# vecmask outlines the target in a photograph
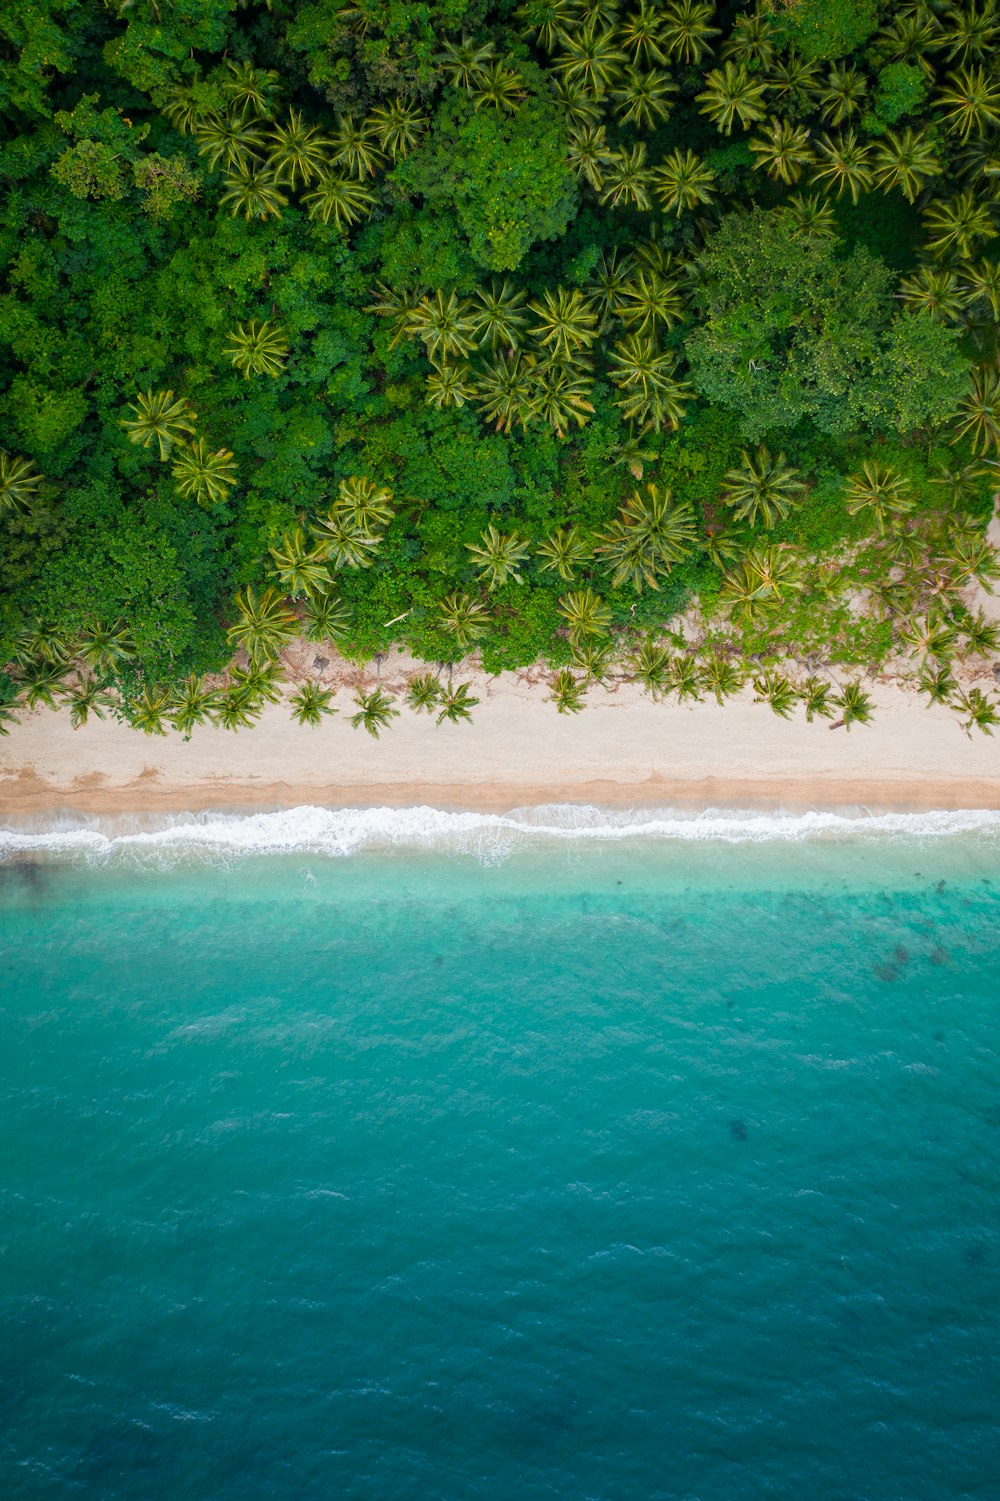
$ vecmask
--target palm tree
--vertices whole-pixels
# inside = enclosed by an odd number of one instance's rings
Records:
[[[907,493],[906,480],[888,466],[865,460],[862,466],[862,472],[851,477],[848,482],[844,497],[846,510],[852,517],[869,508],[872,512],[879,534],[884,536],[890,521],[906,514],[913,509],[914,499]]]
[[[918,676],[918,691],[926,695],[930,704],[949,704],[957,690],[958,686],[949,666],[924,663]]]
[[[169,458],[174,446],[183,444],[187,437],[195,433],[197,417],[185,398],[176,399],[172,390],[138,394],[135,402],[127,408],[136,414],[133,419],[123,419],[121,424],[126,430],[131,442],[146,448],[155,442],[158,447],[160,461],[165,461]],[[3,457],[0,455],[0,484],[3,476]]]
[[[594,96],[601,97],[614,83],[623,65],[628,61],[627,54],[618,46],[613,29],[609,27],[599,27],[596,18],[590,24],[560,30],[559,39],[565,53],[555,62],[555,69],[572,82],[578,82],[590,90]]]
[[[988,303],[993,321],[1000,322],[1000,263],[985,258],[974,265],[964,266],[962,272],[967,290],[969,303],[973,305],[977,302],[984,301]]]
[[[787,112],[796,116],[813,112],[815,96],[820,90],[819,67],[817,62],[806,58],[796,51],[789,51],[787,55],[778,58],[769,71],[768,83],[774,94],[782,103]]]
[[[230,667],[228,688],[231,693],[244,695],[248,706],[255,711],[266,703],[279,703],[284,673],[277,662],[260,662],[251,660],[247,671],[237,667]]]
[[[933,145],[924,132],[916,128],[908,126],[898,132],[889,130],[885,137],[875,143],[873,159],[873,183],[886,192],[899,187],[909,202],[913,203],[931,178],[940,174],[942,169]]]
[[[815,148],[820,161],[812,167],[812,178],[836,191],[838,197],[849,191],[853,203],[857,203],[862,192],[868,190],[872,183],[872,174],[869,163],[873,148],[859,141],[852,127],[834,138],[825,133],[816,139]]]
[[[409,317],[409,331],[423,340],[429,358],[440,362],[472,353],[475,346],[476,324],[468,299],[460,298],[453,290],[446,296],[439,288],[434,294],[423,297]]]
[[[428,124],[428,118],[417,104],[396,97],[386,105],[374,110],[368,123],[374,129],[380,147],[394,163],[407,155],[419,142]]]
[[[490,621],[489,613],[480,601],[464,591],[453,591],[440,602],[438,609],[438,621],[440,629],[452,637],[456,645],[463,654],[485,633]]]
[[[671,384],[675,363],[674,355],[660,352],[653,336],[635,333],[627,335],[613,345],[609,357],[610,362],[615,368],[611,373],[611,378],[623,391],[638,390],[645,395]]]
[[[623,393],[614,403],[628,420],[641,422],[646,430],[661,431],[665,425],[676,431],[684,412],[684,405],[694,394],[689,387],[674,379],[674,356],[658,353],[653,338],[630,335],[613,346],[609,359],[618,368],[611,372],[611,378]]]
[[[635,263],[631,255],[624,254],[616,247],[600,250],[593,272],[586,284],[586,289],[592,300],[600,307],[603,316],[607,317],[633,273]]]
[[[73,645],[62,629],[45,620],[36,620],[33,625],[18,632],[13,660],[19,663],[29,665],[38,661],[50,663],[67,664],[73,652]]]
[[[684,303],[681,294],[679,281],[674,278],[667,278],[651,270],[642,269],[622,281],[612,303],[614,311],[624,324],[638,335],[654,335],[661,323],[668,331],[683,319]]]
[[[558,438],[564,439],[571,422],[582,427],[595,409],[590,399],[593,393],[592,382],[571,365],[552,361],[536,366],[536,380],[533,399],[533,411],[552,428]]]
[[[335,572],[345,568],[358,569],[370,567],[376,551],[382,540],[381,534],[372,534],[367,527],[357,522],[345,507],[335,504],[326,514],[315,521],[312,528],[321,545],[324,557],[332,561]]]
[[[996,233],[989,205],[978,200],[971,190],[966,189],[947,201],[930,204],[924,215],[925,226],[931,233],[927,243],[930,250],[943,256],[953,252],[962,260],[970,259],[979,240],[992,238]]]
[[[974,726],[985,734],[991,735],[994,727],[1000,722],[996,704],[984,695],[980,689],[974,688],[967,692],[959,692],[954,699],[954,706],[964,717],[963,728],[970,737]]]
[[[655,700],[666,692],[669,684],[671,663],[669,653],[664,647],[647,637],[635,651],[629,661],[628,666],[632,676],[641,683],[644,690]]]
[[[722,58],[733,57],[741,61],[758,65],[762,68],[768,68],[773,61],[775,50],[770,16],[762,14],[740,15],[734,23],[732,31],[722,46]]]
[[[985,0],[982,10],[977,10],[974,3],[963,9],[949,9],[942,23],[941,42],[946,60],[951,61],[972,57],[976,59],[989,58],[994,55],[997,43],[1000,38],[1000,25],[994,0]]]
[[[710,25],[716,9],[713,0],[672,0],[664,9],[660,29],[661,42],[668,56],[687,64],[698,64],[711,46],[710,38],[719,35],[719,29]]]
[[[229,686],[219,697],[216,710],[218,722],[222,727],[235,733],[244,728],[250,727],[259,711],[259,705],[255,704],[252,693],[244,686]]]
[[[220,205],[231,205],[231,212],[234,217],[241,212],[247,221],[255,219],[266,220],[269,216],[280,217],[282,208],[288,204],[287,197],[280,189],[270,167],[250,160],[246,164],[236,167],[226,178],[226,189],[220,197]]]
[[[320,726],[324,715],[334,715],[337,711],[332,705],[333,691],[322,687],[312,680],[307,680],[289,698],[292,716],[300,725]]]
[[[930,484],[944,492],[946,503],[958,505],[978,498],[981,490],[982,481],[986,474],[981,464],[974,460],[955,468],[947,463],[937,464],[930,469],[928,475]]]
[[[56,696],[62,693],[64,684],[69,671],[69,665],[64,658],[41,658],[25,661],[18,671],[18,686],[27,710],[32,711],[43,704],[55,711],[57,707]]]
[[[725,529],[721,523],[714,521],[707,524],[705,529],[706,533],[703,544],[705,552],[715,566],[723,572],[744,557],[744,544]]]
[[[147,687],[138,699],[126,703],[125,707],[128,720],[132,727],[147,735],[165,736],[170,704],[169,691],[164,687]]]
[[[953,625],[936,613],[910,619],[899,631],[899,640],[901,644],[921,653],[924,658],[932,656],[942,662],[949,661],[954,655],[957,644],[957,633]]]
[[[343,175],[323,174],[317,187],[301,199],[311,219],[320,219],[325,226],[332,219],[337,230],[348,228],[362,219],[371,209],[375,202],[375,192],[363,182]]]
[[[940,117],[947,130],[957,135],[964,143],[973,134],[983,137],[990,129],[1000,125],[1000,87],[991,73],[980,65],[963,67],[953,74],[949,74],[945,85],[936,93],[935,104],[944,107]]]
[[[703,679],[698,662],[692,655],[686,653],[675,657],[670,661],[668,675],[669,690],[675,692],[681,704],[688,698],[697,703],[702,700]]]
[[[435,713],[442,693],[441,683],[435,675],[429,672],[410,679],[406,695],[407,702],[414,712]]]
[[[252,658],[247,669],[231,666],[227,692],[244,699],[247,707],[254,711],[266,704],[276,704],[281,696],[281,685],[285,675],[278,662],[256,662]]]
[[[652,207],[652,200],[650,196],[651,172],[646,162],[646,142],[640,142],[627,149],[623,148],[611,154],[611,158],[604,172],[604,185],[600,194],[600,202],[611,207],[629,206],[641,211],[649,211]]]
[[[525,427],[538,410],[531,368],[521,353],[509,354],[505,353],[485,364],[476,377],[477,402],[487,419],[495,423],[498,431],[509,432],[515,420]]]
[[[720,595],[723,600],[742,613],[752,622],[760,619],[765,611],[784,602],[787,595],[802,590],[802,581],[796,556],[788,547],[771,546],[762,548],[753,547],[724,574]]]
[[[558,603],[558,612],[566,622],[571,642],[576,646],[586,637],[602,637],[608,634],[611,624],[611,610],[589,585],[585,589],[573,591],[561,597]]]
[[[636,68],[629,68],[625,74],[620,86],[612,92],[612,98],[618,105],[617,115],[621,123],[631,125],[638,130],[653,131],[668,115],[670,108],[670,96],[677,92],[677,86],[666,72],[660,69],[642,71]]]
[[[346,168],[349,173],[358,179],[374,176],[384,160],[379,145],[379,132],[375,124],[369,121],[358,122],[350,113],[338,118],[329,144],[333,149],[332,161]]]
[[[743,449],[740,465],[729,470],[725,475],[722,499],[731,507],[737,520],[746,521],[755,527],[760,520],[767,529],[776,526],[801,501],[805,488],[797,470],[786,462],[783,452],[773,457],[765,445],[759,445],[753,458]]]
[[[905,306],[945,322],[959,322],[968,304],[968,292],[956,272],[930,265],[922,265],[913,274],[900,280],[897,296]]]
[[[0,737],[7,737],[10,732],[10,727],[19,723],[17,715],[15,711],[19,704],[18,694],[10,689],[0,685]]]
[[[837,234],[836,216],[833,207],[817,195],[793,194],[781,205],[780,212],[789,225],[792,239],[819,241],[834,239]]]
[[[471,368],[467,362],[435,364],[432,360],[432,369],[427,378],[425,389],[427,403],[437,409],[460,408],[476,394],[471,375]]]
[[[439,66],[444,76],[451,84],[471,92],[478,80],[481,73],[495,57],[495,47],[492,42],[476,43],[463,33],[459,42],[444,42],[439,59]]]
[[[251,119],[269,118],[272,112],[274,98],[280,83],[278,72],[270,69],[257,69],[248,62],[237,62],[227,59],[226,64],[232,76],[221,83],[221,90],[233,114],[244,120]]]
[[[510,353],[520,344],[527,320],[525,310],[526,296],[524,292],[504,279],[500,284],[493,280],[488,287],[475,288],[470,316],[475,335],[481,347],[499,348],[504,346]]]
[[[951,573],[954,587],[961,588],[974,581],[989,592],[993,592],[992,586],[1000,579],[1000,568],[996,551],[984,537],[975,538],[959,534],[951,544],[944,560]]]
[[[209,115],[194,131],[200,154],[206,157],[209,168],[213,170],[221,164],[224,170],[242,170],[258,159],[265,149],[265,136],[257,123],[246,119],[239,113],[228,115]]]
[[[873,713],[873,707],[871,696],[863,690],[858,683],[848,683],[833,700],[835,708],[840,711],[841,717],[831,728],[845,727],[848,731],[853,723],[865,725],[870,723]]]
[[[1000,624],[989,620],[981,609],[974,615],[970,614],[963,619],[960,628],[962,634],[965,638],[965,650],[967,654],[981,656],[991,655],[1000,651]]]
[[[555,703],[558,712],[562,714],[577,714],[585,707],[586,683],[575,677],[569,669],[563,668],[556,672],[552,680],[549,701]]]
[[[0,448],[0,516],[6,511],[16,515],[28,514],[34,504],[43,481],[34,464],[28,459],[10,454]]]
[[[91,713],[100,719],[104,719],[104,711],[112,706],[114,700],[95,678],[85,676],[66,692],[65,703],[69,706],[71,723],[75,730],[85,726]]]
[[[96,619],[92,619],[86,623],[75,653],[87,668],[101,676],[108,676],[125,665],[134,654],[135,645],[128,627],[120,620],[111,626],[106,626]]]
[[[269,549],[274,565],[274,570],[285,591],[292,596],[320,594],[329,589],[331,582],[330,572],[326,564],[326,551],[322,545],[310,545],[306,530],[300,525],[296,525],[291,532],[284,535],[278,546]]]
[[[301,111],[290,108],[287,125],[275,126],[270,133],[272,146],[268,154],[269,163],[274,172],[276,182],[286,184],[293,190],[301,183],[304,187],[322,176],[327,164],[327,152],[334,143],[322,136],[317,126],[304,126]]]
[[[978,367],[973,371],[971,379],[972,390],[959,405],[954,425],[952,443],[957,443],[968,436],[974,454],[985,454],[992,448],[1000,450],[1000,372],[996,368]]]
[[[614,660],[614,649],[612,641],[596,639],[583,639],[571,643],[573,665],[583,671],[586,684],[594,681],[605,682]]]
[[[826,681],[812,675],[807,677],[801,688],[801,697],[804,705],[806,721],[810,723],[817,717],[832,718],[835,709],[831,700],[832,690],[831,685]]]
[[[750,150],[757,158],[754,164],[756,168],[766,170],[768,175],[787,184],[792,184],[800,178],[804,167],[813,161],[809,132],[804,126],[794,126],[783,120],[771,120],[760,135],[752,137],[749,144]]]
[[[530,554],[530,547],[514,533],[507,535],[501,533],[491,523],[483,534],[479,544],[466,543],[465,547],[471,554],[479,577],[491,592],[502,585],[510,578],[520,585],[524,579],[518,568]]]
[[[570,360],[575,353],[593,343],[597,336],[597,318],[593,306],[581,290],[558,287],[553,291],[547,288],[540,299],[533,300],[528,306],[535,315],[534,336],[553,359]]]
[[[282,373],[289,350],[288,340],[284,329],[267,321],[261,322],[252,319],[248,324],[238,323],[234,331],[228,335],[228,346],[226,350],[232,363],[246,379],[254,375],[266,374],[275,377]]]
[[[352,618],[350,609],[331,588],[307,597],[303,619],[304,632],[307,640],[318,643],[328,641],[336,643],[345,637],[351,626]]]
[[[499,61],[494,61],[478,74],[471,92],[474,108],[479,109],[485,106],[493,107],[499,113],[514,113],[525,96],[525,85],[520,73]]]
[[[204,508],[225,502],[237,478],[237,471],[232,452],[226,449],[209,452],[205,439],[198,437],[187,447],[182,449],[172,467],[176,489],[184,497],[193,499]]]
[[[686,210],[692,210],[711,201],[714,193],[715,171],[691,150],[678,148],[666,156],[653,175],[653,189],[664,211],[678,216]]]
[[[299,622],[280,591],[272,587],[266,588],[258,595],[250,585],[234,597],[239,619],[227,632],[227,638],[234,649],[245,648],[252,662],[263,663],[277,660],[283,647],[299,634]]]
[[[640,0],[638,10],[627,16],[620,25],[618,34],[619,40],[634,63],[663,63],[667,61],[667,55],[663,45],[662,34],[663,19],[657,6],[649,0]]]
[[[171,693],[169,703],[169,720],[187,741],[194,728],[205,723],[211,723],[219,704],[218,696],[204,686],[202,679],[192,672],[181,686]]]
[[[920,67],[928,77],[933,77],[933,67],[930,61],[930,55],[940,42],[939,26],[936,17],[923,3],[901,11],[891,23],[878,32],[875,40],[882,55],[890,61],[897,61]]]
[[[600,124],[602,113],[601,102],[579,80],[570,80],[562,76],[548,74],[549,84],[555,101],[563,112],[568,129],[577,130]]]
[[[868,86],[868,79],[860,69],[851,64],[832,63],[827,77],[826,86],[819,94],[819,106],[824,119],[835,126],[840,126],[862,109]]]
[[[388,488],[377,484],[365,476],[352,476],[340,481],[335,508],[346,512],[354,524],[372,532],[379,528],[388,527],[396,514],[392,504],[392,491]]]
[[[620,509],[618,518],[604,535],[597,551],[613,569],[613,588],[627,582],[640,594],[644,585],[657,590],[659,576],[688,555],[698,539],[693,514],[688,503],[674,500],[670,490],[649,484],[644,495],[635,491]]]
[[[536,546],[536,556],[543,558],[542,571],[555,571],[559,577],[568,582],[572,581],[578,569],[592,558],[592,549],[577,526],[572,524],[555,530],[545,542]]]
[[[742,671],[727,658],[713,652],[701,669],[701,679],[703,684],[714,696],[718,704],[722,706],[726,698],[733,696],[743,688],[745,679]]]
[[[435,723],[439,726],[446,720],[453,723],[457,723],[463,720],[472,722],[472,709],[478,705],[481,700],[471,695],[471,685],[466,683],[441,691],[439,698],[439,709]]]
[[[626,467],[635,480],[642,480],[646,464],[654,462],[658,456],[656,451],[644,445],[641,437],[632,435],[615,444],[611,451],[613,464],[617,467]]]
[[[394,700],[380,688],[366,694],[359,689],[354,696],[354,701],[358,708],[358,712],[351,716],[351,724],[356,729],[363,727],[373,738],[378,739],[382,730],[388,728],[395,717],[399,717],[399,712],[394,706]]]
[[[204,100],[205,86],[198,75],[184,83],[167,85],[162,92],[163,101],[159,107],[160,111],[181,134],[194,134],[199,125],[205,117]]]
[[[606,169],[615,160],[615,154],[608,145],[605,126],[588,124],[571,131],[568,138],[567,163],[578,176],[584,178],[595,191],[600,193],[604,186]]]
[[[766,118],[766,84],[752,76],[744,64],[727,61],[722,68],[711,69],[705,77],[705,89],[695,97],[701,108],[700,112],[708,117],[720,132],[729,135],[737,122],[744,129]]]
[[[752,680],[756,696],[754,702],[767,702],[774,713],[784,719],[789,719],[801,697],[799,691],[787,677],[775,672],[767,672]]]

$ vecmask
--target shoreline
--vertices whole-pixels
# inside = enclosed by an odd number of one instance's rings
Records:
[[[39,709],[0,741],[0,824],[10,818],[269,811],[310,805],[330,808],[415,807],[494,812],[558,802],[613,808],[750,808],[765,811],[864,810],[873,812],[1000,809],[1000,738],[964,735],[951,712],[926,706],[916,695],[891,682],[872,689],[877,709],[872,725],[833,730],[823,721],[781,720],[747,690],[724,705],[655,703],[631,683],[595,692],[579,716],[559,716],[538,682],[526,674],[492,679],[473,673],[473,691],[482,699],[471,724],[440,726],[406,709],[378,741],[349,725],[350,694],[338,693],[339,714],[318,728],[298,726],[282,704],[269,706],[257,725],[236,735],[216,727],[201,728],[186,744],[177,733],[150,738],[111,720],[95,721],[74,732],[66,714]]]
[[[554,806],[616,811],[670,810],[687,817],[710,811],[800,815],[816,811],[849,815],[1000,810],[1000,780],[989,778],[894,782],[806,779],[798,781],[705,779],[701,782],[653,782],[635,785],[609,781],[574,784],[529,785],[415,784],[300,786],[284,783],[193,783],[171,789],[141,781],[99,788],[57,788],[41,780],[25,777],[14,788],[9,781],[0,781],[0,827],[18,827],[33,819],[115,818],[138,819],[181,814],[247,816],[311,807],[337,811],[427,807],[450,813],[472,812],[498,815],[531,808]]]

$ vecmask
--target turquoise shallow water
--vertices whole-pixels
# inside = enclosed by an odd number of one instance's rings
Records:
[[[164,864],[148,847],[81,860],[12,856],[0,869],[0,1494],[5,1498],[292,1501],[308,1498],[629,1498],[994,1499],[1000,1490],[1000,1048],[1000,843],[993,832],[950,837],[706,843],[649,839],[364,850],[339,860],[309,852]]]

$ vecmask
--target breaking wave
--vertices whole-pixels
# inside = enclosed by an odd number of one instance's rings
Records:
[[[581,841],[694,841],[736,845],[774,841],[792,842],[979,835],[992,841],[1000,835],[1000,810],[871,813],[866,810],[788,812],[712,809],[691,812],[673,808],[605,809],[587,805],[553,804],[513,810],[505,814],[445,810],[428,806],[335,809],[311,806],[257,813],[210,812],[190,814],[49,819],[0,829],[0,859],[46,853],[102,862],[124,857],[231,859],[258,855],[301,854],[340,858],[374,850],[427,849],[497,858],[521,845]]]

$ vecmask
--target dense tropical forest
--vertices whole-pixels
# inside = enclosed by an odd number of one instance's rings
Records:
[[[773,710],[864,721],[871,709],[865,679],[896,670],[970,726],[997,723],[996,701],[967,674],[1000,646],[974,595],[1000,577],[986,534],[1000,443],[998,188],[1000,181],[1000,14],[993,0],[622,0],[4,0],[0,17],[0,729],[24,707],[67,705],[77,724],[108,709],[150,733],[215,720],[237,729],[280,692],[282,649],[299,636],[368,663],[401,645],[429,666],[410,683],[410,705],[457,720],[475,701],[441,669],[476,654],[487,672],[546,663],[557,708],[573,712],[612,671],[679,698],[731,694],[751,679]],[[358,696],[357,724],[376,734],[398,711],[381,688]],[[299,682],[291,707],[307,723],[331,708],[328,688]]]

